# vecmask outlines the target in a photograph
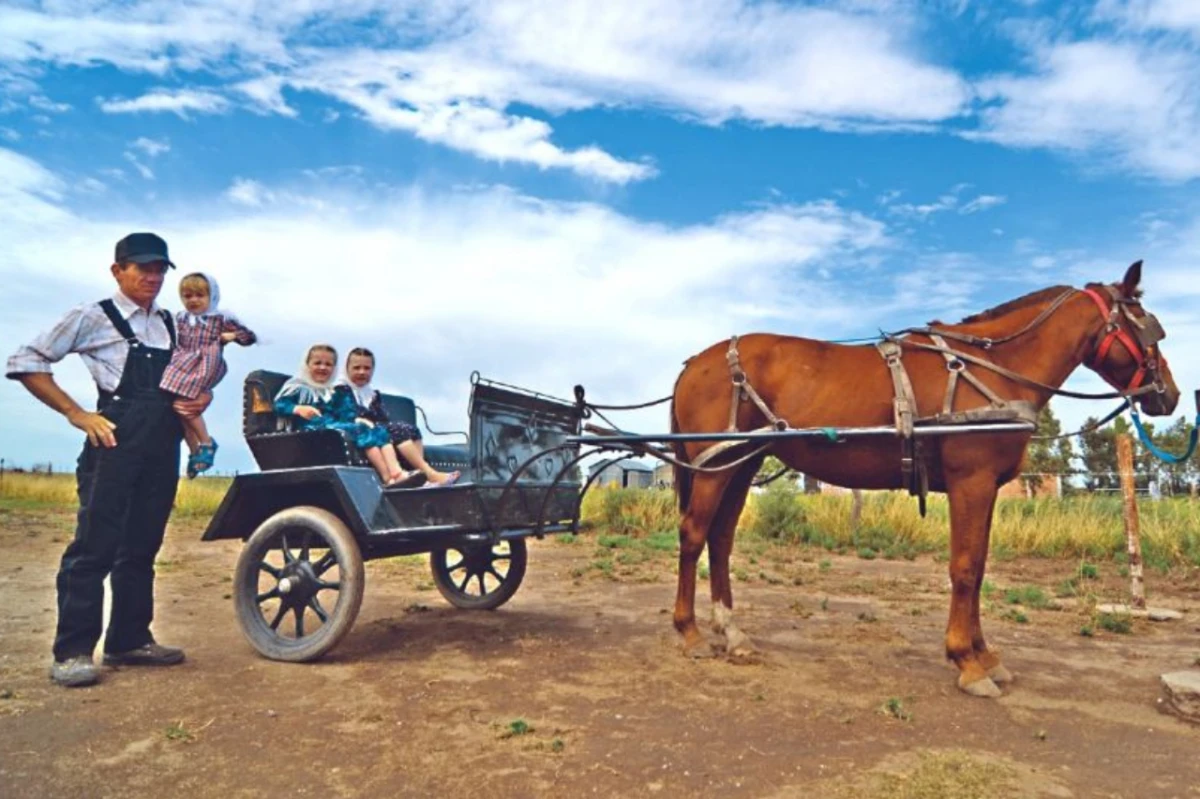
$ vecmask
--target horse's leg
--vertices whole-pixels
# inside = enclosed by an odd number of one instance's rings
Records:
[[[951,604],[945,643],[947,656],[959,667],[958,687],[966,693],[982,697],[998,697],[1001,693],[975,649],[974,642],[978,629],[978,598],[983,576],[983,562],[986,557],[991,515],[997,491],[994,477],[982,471],[949,480],[948,488],[951,528],[951,546],[949,569],[952,586]]]
[[[695,622],[695,592],[698,560],[707,540],[709,530],[716,516],[728,477],[725,473],[710,474],[697,472],[694,476],[687,507],[680,524],[680,544],[678,586],[673,618],[675,627],[683,637],[683,652],[693,657],[705,657],[711,654]]]
[[[714,631],[725,636],[727,654],[733,657],[746,657],[754,654],[755,649],[749,637],[735,625],[733,618],[733,602],[730,572],[730,559],[738,520],[747,498],[751,482],[758,470],[760,460],[756,459],[740,467],[723,494],[721,502],[708,534],[708,546],[712,603],[712,623]]]
[[[999,655],[988,648],[982,630],[980,618],[980,595],[985,576],[996,501],[994,495],[987,513],[987,532],[984,538],[976,570],[978,576],[974,592],[971,616],[971,626],[972,646],[977,658],[993,682],[999,685],[1013,682],[1015,678],[1011,672],[1001,664]]]

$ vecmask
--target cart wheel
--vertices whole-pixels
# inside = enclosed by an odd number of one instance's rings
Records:
[[[527,561],[527,548],[524,538],[514,538],[493,545],[485,543],[473,546],[435,550],[431,552],[431,569],[438,590],[448,602],[461,609],[490,610],[501,606],[515,594],[525,576]]]
[[[302,506],[282,510],[264,521],[247,541],[238,560],[234,580],[234,602],[238,620],[247,639],[265,658],[296,663],[316,659],[334,647],[352,627],[361,605],[365,579],[363,562],[357,543],[345,524],[335,515],[318,507]]]

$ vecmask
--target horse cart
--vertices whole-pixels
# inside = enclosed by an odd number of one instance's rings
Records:
[[[518,589],[526,572],[528,536],[577,531],[581,496],[575,446],[567,441],[580,433],[581,415],[577,405],[472,375],[470,430],[465,445],[428,445],[425,459],[436,468],[463,472],[456,485],[386,489],[342,431],[294,431],[274,413],[272,400],[287,376],[256,370],[244,382],[244,436],[261,472],[237,476],[203,535],[203,540],[244,539],[235,570],[233,595],[238,621],[247,639],[266,658],[297,662],[315,659],[332,649],[352,627],[363,598],[366,560],[429,552],[432,577],[442,597],[459,609],[494,609],[506,603]],[[415,424],[415,406],[409,398],[384,394],[381,399],[391,419]]]

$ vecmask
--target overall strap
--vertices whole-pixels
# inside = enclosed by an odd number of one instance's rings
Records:
[[[100,307],[121,336],[131,346],[138,345],[140,342],[134,333],[127,320],[119,312],[111,299],[106,299],[98,303]]]
[[[176,329],[174,323],[173,316],[169,311],[163,309],[158,312],[162,319],[170,337],[171,349],[175,349],[177,345]]]

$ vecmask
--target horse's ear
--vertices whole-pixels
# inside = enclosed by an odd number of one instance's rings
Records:
[[[1122,295],[1127,298],[1136,298],[1142,274],[1142,260],[1138,260],[1129,266],[1122,280]]]

